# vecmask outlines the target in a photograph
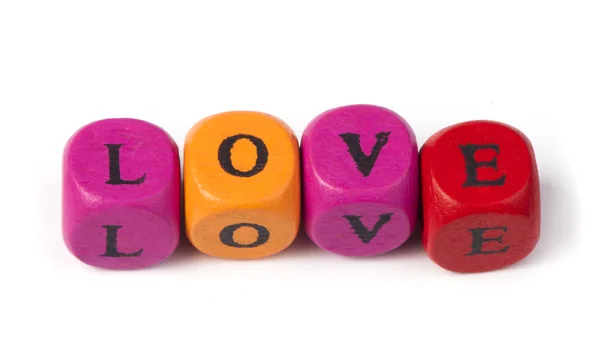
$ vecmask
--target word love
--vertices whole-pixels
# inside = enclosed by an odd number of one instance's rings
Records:
[[[178,146],[166,131],[148,122],[135,119],[106,119],[91,123],[78,130],[66,144],[63,157],[63,234],[66,246],[73,255],[86,264],[109,269],[131,269],[148,267],[166,260],[179,244],[181,225],[193,246],[208,255],[230,259],[250,259],[271,256],[287,248],[297,236],[302,218],[308,237],[323,250],[346,256],[373,256],[392,251],[407,241],[417,228],[421,229],[424,248],[431,260],[447,270],[458,272],[482,272],[500,269],[522,260],[536,247],[540,232],[540,198],[538,174],[533,148],[526,136],[511,126],[496,121],[469,121],[452,125],[431,136],[419,150],[414,132],[403,118],[389,109],[372,105],[348,105],[323,112],[308,124],[300,141],[282,120],[264,113],[244,111],[225,112],[205,118],[190,129],[185,140],[182,173]]]

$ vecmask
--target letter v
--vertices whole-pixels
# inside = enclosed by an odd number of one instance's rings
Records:
[[[369,176],[371,172],[383,146],[387,144],[389,135],[392,132],[381,132],[376,135],[377,142],[373,147],[370,155],[365,155],[360,145],[360,137],[358,134],[350,133],[345,133],[339,135],[349,148],[348,150],[355,162],[359,170],[365,177]]]
[[[382,227],[384,225],[390,221],[393,213],[387,213],[379,216],[379,220],[375,225],[372,230],[368,230],[364,225],[361,220],[361,216],[349,215],[344,216],[349,222],[355,233],[363,243],[367,244],[374,238]]]

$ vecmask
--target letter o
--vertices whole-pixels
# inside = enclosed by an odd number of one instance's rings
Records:
[[[240,223],[238,224],[230,225],[226,227],[220,232],[219,236],[222,243],[228,246],[238,248],[253,248],[262,245],[268,241],[270,236],[270,232],[263,226],[257,224],[245,223]],[[233,235],[235,231],[242,227],[250,227],[258,231],[258,237],[256,241],[251,244],[243,245],[238,243],[233,240]]]
[[[251,177],[261,172],[265,167],[268,161],[268,150],[264,142],[259,138],[252,135],[244,134],[238,134],[224,139],[218,149],[218,159],[222,169],[232,175],[240,177]],[[233,166],[231,158],[231,150],[235,143],[240,139],[247,139],[255,145],[257,152],[257,159],[253,168],[249,171],[240,171]]]

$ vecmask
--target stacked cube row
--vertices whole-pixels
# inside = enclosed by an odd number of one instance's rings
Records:
[[[424,247],[429,257],[442,268],[458,272],[483,272],[502,268],[524,259],[538,243],[540,227],[540,199],[538,173],[532,145],[523,133],[508,124],[492,121],[471,121],[459,123],[441,130],[427,140],[419,151],[414,132],[403,118],[389,109],[372,105],[350,105],[325,111],[309,123],[302,136],[300,145],[292,130],[281,120],[265,113],[245,111],[224,112],[201,120],[189,131],[185,142],[182,181],[178,146],[167,132],[153,124],[135,119],[105,119],[86,125],[74,134],[65,147],[63,163],[63,236],[69,251],[86,264],[111,269],[131,269],[152,266],[168,258],[180,242],[182,215],[187,238],[200,251],[220,258],[249,259],[270,256],[287,248],[297,236],[302,219],[309,239],[326,251],[347,256],[371,256],[386,253],[402,245],[420,228]]]

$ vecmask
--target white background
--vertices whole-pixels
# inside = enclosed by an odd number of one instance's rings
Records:
[[[595,1],[337,1],[174,1],[67,1],[0,1],[0,112],[2,261],[0,265],[0,363],[481,363],[598,363],[599,316],[598,163],[599,42],[600,28]],[[61,159],[63,145],[76,129],[91,121],[111,117],[136,117],[164,127],[182,147],[186,132],[197,120],[217,112],[240,109],[268,112],[285,120],[300,136],[307,122],[325,109],[353,103],[372,103],[394,109],[410,122],[421,145],[433,132],[457,122],[483,118],[507,122],[526,133],[534,145],[540,170],[542,198],[542,236],[537,248],[524,262],[491,274],[459,275],[442,270],[427,258],[417,240],[388,255],[365,259],[342,258],[325,252],[302,238],[285,252],[268,259],[241,262],[209,258],[185,246],[160,267],[132,272],[103,271],[82,264],[69,254],[62,242],[60,213]]]

